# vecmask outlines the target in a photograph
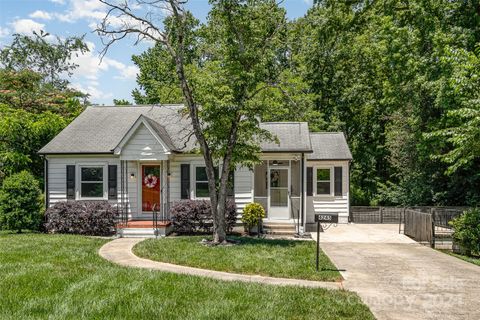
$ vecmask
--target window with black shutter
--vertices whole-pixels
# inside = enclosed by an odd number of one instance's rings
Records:
[[[342,174],[343,176],[342,171],[343,173],[342,167],[334,167],[334,195],[337,196],[342,196],[343,191],[342,188],[342,178],[343,180]]]
[[[188,164],[181,164],[181,199],[189,199],[190,197],[190,165]]]
[[[67,199],[75,199],[75,165],[67,165],[66,168],[66,195]]]
[[[313,167],[307,167],[307,196],[313,196]]]
[[[117,199],[117,165],[109,165],[108,168],[108,199],[112,200]]]

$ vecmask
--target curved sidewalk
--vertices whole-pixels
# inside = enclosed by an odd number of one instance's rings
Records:
[[[282,286],[287,286],[291,285],[296,286],[310,287],[332,289],[343,289],[342,282],[325,282],[284,278],[277,278],[264,276],[239,274],[217,271],[203,269],[184,266],[167,263],[159,262],[141,258],[133,254],[132,249],[134,245],[144,240],[143,238],[119,238],[105,244],[99,251],[100,256],[110,261],[123,266],[140,268],[190,275],[205,277],[226,281],[240,281]]]

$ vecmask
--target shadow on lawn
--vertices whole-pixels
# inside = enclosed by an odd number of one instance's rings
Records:
[[[255,245],[262,245],[276,247],[293,247],[304,244],[304,241],[298,240],[275,239],[254,238],[248,237],[243,237],[231,236],[227,239],[234,241],[236,245],[242,246]]]

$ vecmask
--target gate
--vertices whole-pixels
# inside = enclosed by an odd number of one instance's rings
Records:
[[[433,234],[433,226],[432,214],[410,209],[406,209],[404,217],[404,234],[412,238],[418,242],[423,242],[427,243],[432,244]]]

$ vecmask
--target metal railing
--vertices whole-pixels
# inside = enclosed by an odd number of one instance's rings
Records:
[[[152,223],[155,235],[156,237],[158,233],[158,209],[157,211],[158,204],[156,203],[154,203],[152,207]]]

